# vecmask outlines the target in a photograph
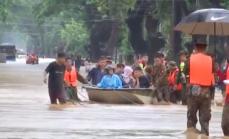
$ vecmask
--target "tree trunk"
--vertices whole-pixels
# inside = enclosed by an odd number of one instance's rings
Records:
[[[87,19],[93,21],[87,23],[88,29],[90,29],[90,40],[87,46],[87,50],[91,59],[95,61],[99,59],[102,56],[113,56],[116,45],[117,47],[117,43],[119,32],[119,23],[115,21],[112,21],[108,19],[102,19],[102,17],[101,13],[98,12],[96,7],[93,5],[87,5],[86,8]]]
[[[180,0],[173,0],[173,5],[172,12],[173,14],[172,19],[173,17],[172,22],[172,27],[175,27],[181,20],[183,15],[183,11],[182,6],[186,4],[182,3],[184,2]],[[178,58],[177,55],[182,48],[181,44],[182,42],[181,36],[181,32],[173,31],[173,30],[172,28],[171,40],[172,54],[172,58]]]
[[[129,29],[129,39],[132,47],[136,55],[146,54],[149,56],[151,63],[152,61],[155,53],[161,49],[164,45],[164,41],[161,36],[157,31],[158,31],[159,20],[155,18],[152,14],[152,10],[156,7],[156,1],[150,0],[137,0],[134,9],[128,11],[128,18],[126,21],[127,24]],[[147,34],[146,38],[143,34]]]
[[[149,15],[146,17],[145,26],[147,33],[147,45],[148,43],[147,54],[148,54],[150,63],[153,63],[153,59],[155,55],[160,49],[164,47],[165,43],[164,37],[163,37],[161,33],[158,32],[159,24],[159,19],[154,18],[152,15]]]
[[[137,55],[146,53],[147,51],[146,41],[144,40],[143,33],[144,13],[145,15],[146,8],[145,8],[147,4],[146,0],[137,0],[135,6],[134,10],[129,9],[128,14],[128,19],[126,21],[127,24],[129,29],[129,39],[132,47],[134,51]]]
[[[117,46],[118,37],[119,33],[119,23],[116,21],[115,20],[112,24],[112,27],[110,36],[106,44],[106,46],[104,50],[105,53],[106,51],[106,55],[111,56],[113,56],[115,51],[115,49]]]

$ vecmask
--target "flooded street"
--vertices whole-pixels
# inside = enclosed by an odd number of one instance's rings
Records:
[[[1,64],[0,67],[0,138],[2,139],[6,138],[41,139],[98,139],[168,139],[194,139],[194,137],[187,136],[183,133],[186,128],[186,107],[173,105],[169,106],[131,106],[109,105],[92,104],[82,103],[75,106],[58,108],[50,108],[47,87],[47,86],[42,83],[43,71],[46,65],[45,62],[39,65],[26,65],[22,62],[17,62],[15,63]],[[210,125],[210,134],[212,139],[218,139],[222,138],[222,132],[220,124],[221,120],[222,108],[214,106],[212,118]]]

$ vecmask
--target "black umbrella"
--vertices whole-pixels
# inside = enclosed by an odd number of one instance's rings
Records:
[[[214,9],[206,9],[198,10],[185,17],[175,28],[176,31],[180,31],[191,35],[204,35],[225,36],[229,35],[229,10],[222,9],[218,9],[212,8]]]
[[[187,16],[175,27],[175,31],[179,31],[183,32],[187,34],[194,35],[214,35],[214,40],[215,54],[216,52],[216,41],[215,36],[225,36],[229,35],[229,10],[212,8],[210,9],[204,9],[198,10],[192,13]]]

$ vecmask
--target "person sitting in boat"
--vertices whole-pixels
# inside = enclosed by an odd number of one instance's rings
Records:
[[[125,84],[124,88],[131,88],[131,87],[133,80],[133,75],[132,77],[133,73],[133,69],[129,66],[125,66],[124,71],[124,73],[122,74],[124,82],[125,82]]]
[[[122,88],[122,82],[118,75],[114,74],[114,67],[111,65],[107,65],[105,68],[105,74],[102,79],[100,83],[97,84],[97,87],[105,89],[118,89]]]
[[[135,67],[133,73],[133,79],[132,88],[149,88],[150,86],[150,82],[146,76],[144,75],[141,67]]]
[[[103,57],[101,57],[98,62],[96,66],[97,67],[95,67],[89,72],[87,78],[89,82],[90,80],[92,85],[97,85],[101,80],[104,75],[104,68],[106,67],[107,63],[107,59]]]
[[[122,82],[122,85],[125,89],[127,85],[126,83],[125,83],[123,75],[125,66],[124,64],[117,64],[115,70],[115,74],[118,75]]]

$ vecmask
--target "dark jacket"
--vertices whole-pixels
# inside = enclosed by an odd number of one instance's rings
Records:
[[[102,71],[99,67],[95,67],[97,68],[94,68],[89,72],[87,77],[88,81],[91,81],[92,85],[96,85],[101,81],[103,76],[104,76],[104,72],[102,72]]]

